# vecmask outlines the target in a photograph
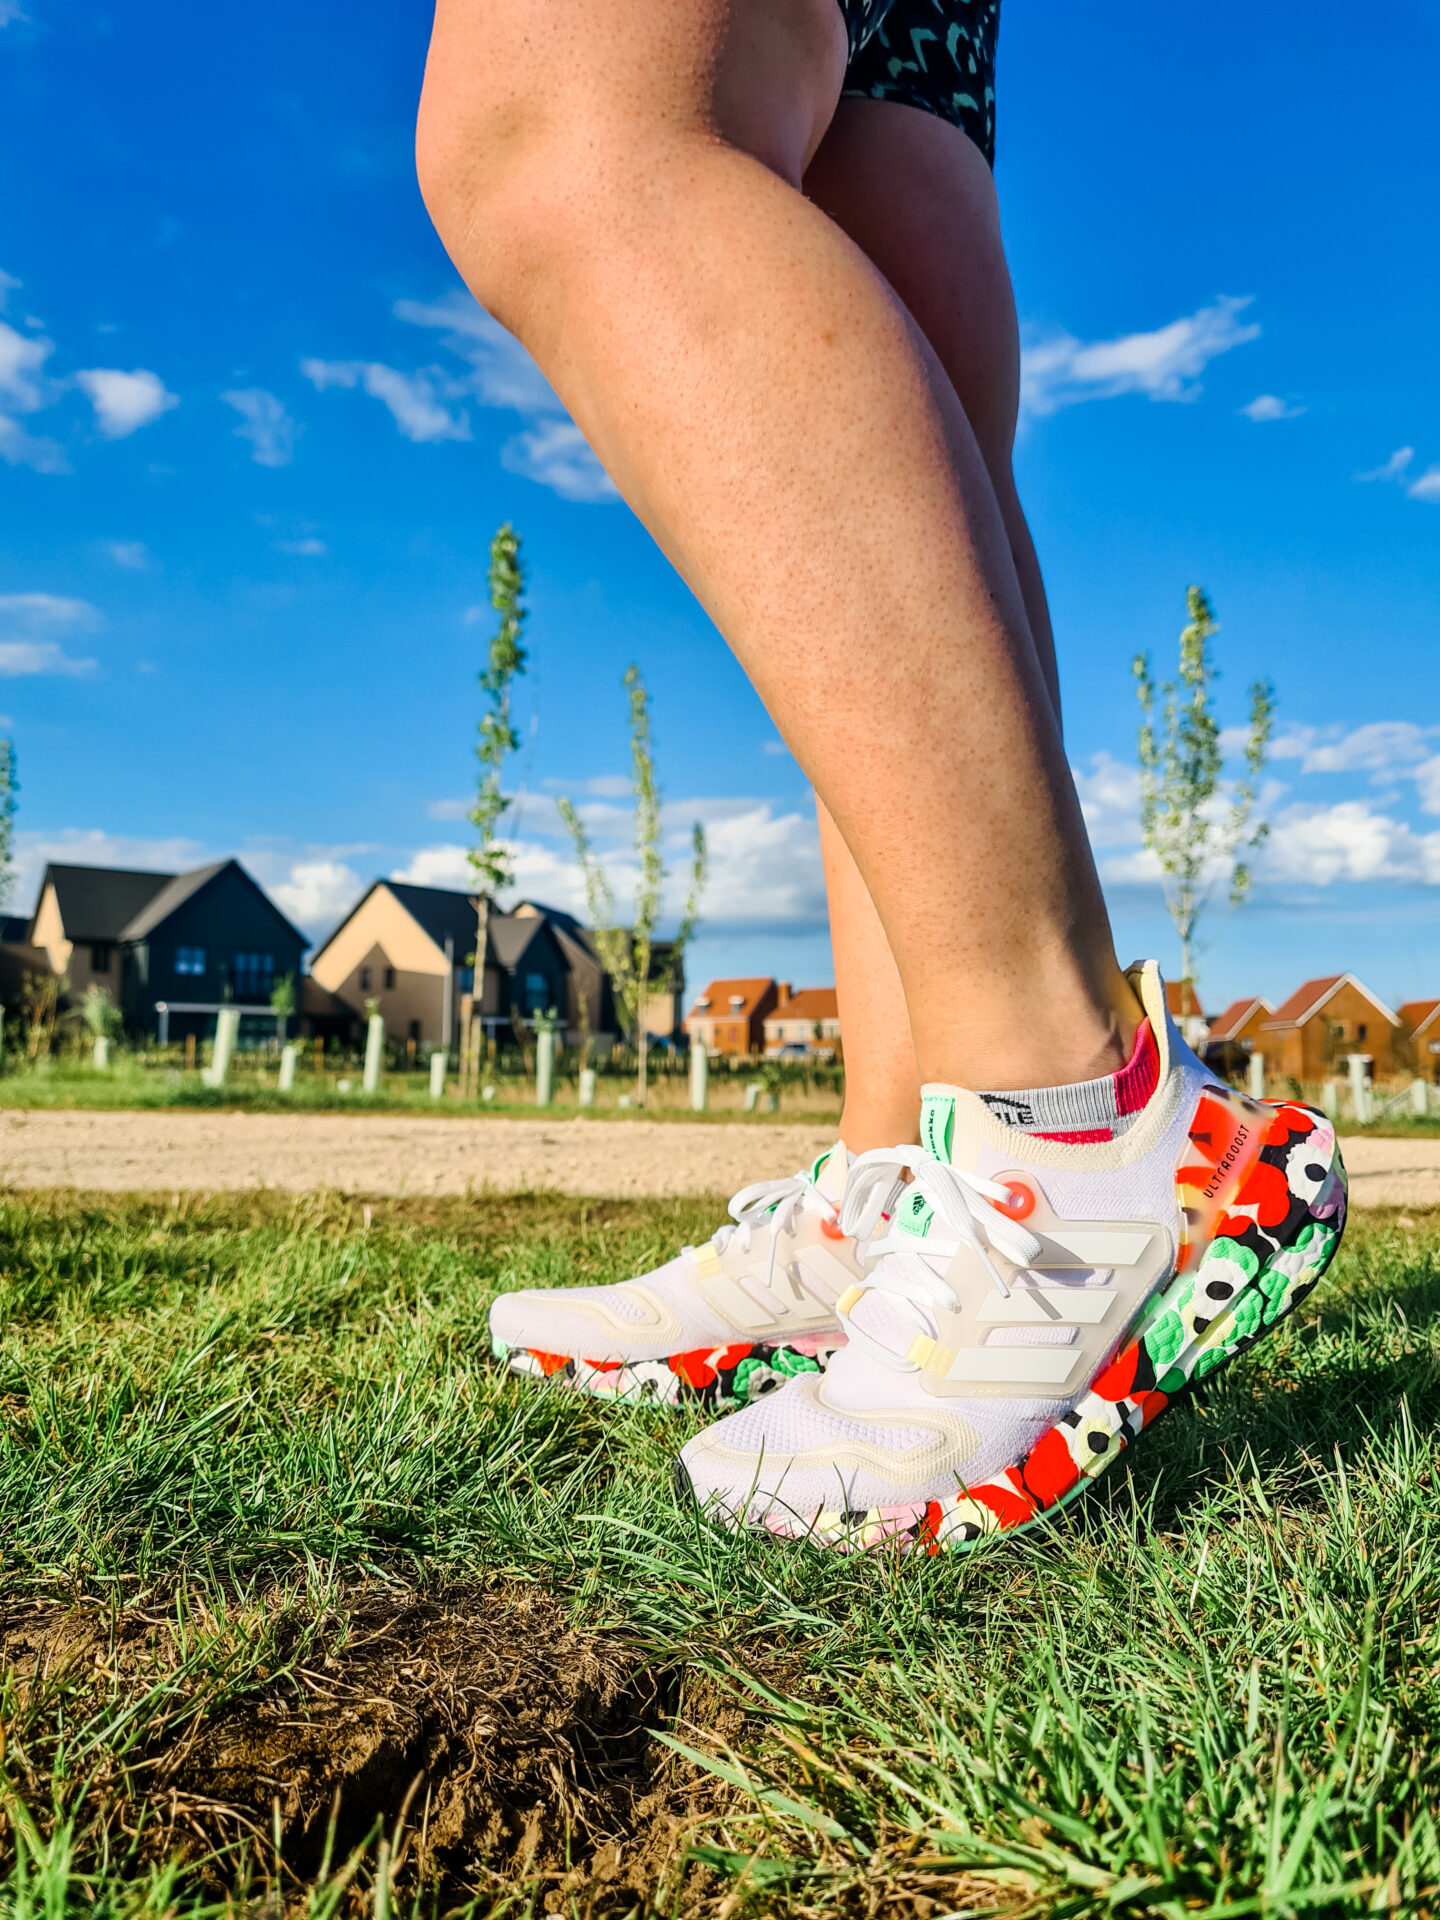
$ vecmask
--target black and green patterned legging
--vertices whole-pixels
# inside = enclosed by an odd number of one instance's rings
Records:
[[[994,76],[1000,0],[839,0],[849,36],[850,55],[843,94],[895,101],[928,111],[958,126],[994,164]]]

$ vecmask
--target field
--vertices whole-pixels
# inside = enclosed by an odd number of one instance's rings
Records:
[[[711,1229],[716,1203],[290,1199],[260,1194],[166,1201],[55,1194],[0,1205],[0,1805],[0,1911],[13,1920],[246,1914],[661,1913],[1141,1915],[1440,1914],[1440,1275],[1440,1215],[1359,1216],[1331,1279],[1278,1334],[1173,1417],[1054,1531],[956,1558],[848,1560],[710,1532],[671,1495],[669,1459],[694,1418],[596,1403],[504,1379],[486,1356],[484,1309],[498,1287],[622,1277]]]

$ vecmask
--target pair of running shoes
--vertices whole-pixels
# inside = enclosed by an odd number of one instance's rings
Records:
[[[1332,1124],[1314,1108],[1251,1101],[1217,1080],[1182,1040],[1168,1014],[1159,970],[1151,962],[1130,972],[1159,1050],[1155,1091],[1125,1131],[1112,1139],[1051,1139],[1006,1125],[978,1095],[950,1085],[924,1089],[920,1143],[852,1156],[839,1144],[805,1173],[745,1188],[731,1203],[732,1223],[649,1274],[612,1286],[517,1291],[497,1298],[489,1318],[494,1349],[512,1371],[604,1397],[704,1403],[722,1416],[680,1451],[675,1484],[714,1521],[851,1551],[890,1545],[935,1553],[1043,1521],[1091,1485],[1160,1414],[1274,1328],[1318,1283],[1337,1251],[1346,1213],[1346,1180]]]

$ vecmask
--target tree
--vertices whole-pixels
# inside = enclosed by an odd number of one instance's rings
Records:
[[[123,1015],[121,1009],[114,1004],[106,988],[91,982],[81,1000],[80,1013],[85,1026],[94,1038],[118,1038],[123,1029]]]
[[[490,604],[500,618],[478,681],[490,704],[480,720],[475,751],[480,768],[476,799],[466,815],[478,838],[466,855],[476,882],[477,937],[473,963],[476,1005],[483,991],[490,897],[513,881],[513,856],[497,837],[498,824],[513,802],[502,790],[501,771],[505,758],[519,746],[509,711],[513,678],[525,672],[526,653],[520,641],[527,612],[523,604],[524,575],[519,538],[509,521],[499,527],[490,545],[488,577]],[[462,1045],[468,1050],[468,1034]]]
[[[639,866],[632,923],[628,930],[620,925],[609,880],[572,802],[566,797],[557,802],[582,870],[588,911],[599,957],[609,978],[622,1024],[635,1041],[638,1059],[638,1103],[643,1106],[647,1092],[648,1004],[651,995],[673,992],[685,950],[697,924],[699,901],[705,882],[708,858],[704,829],[698,821],[692,827],[690,881],[680,923],[664,965],[656,972],[653,967],[654,940],[666,874],[663,846],[660,795],[653,768],[648,697],[638,666],[632,664],[623,676],[630,712],[632,787],[635,799],[634,845]]]
[[[296,1012],[296,986],[294,973],[286,973],[274,982],[270,996],[270,1005],[277,1015],[277,1037],[282,1046],[288,1037],[288,1020]]]
[[[1187,589],[1189,620],[1180,637],[1177,679],[1154,685],[1149,654],[1135,656],[1133,667],[1142,717],[1138,738],[1142,834],[1145,846],[1156,855],[1164,872],[1166,901],[1181,944],[1182,1016],[1192,981],[1196,929],[1215,882],[1228,878],[1231,906],[1239,906],[1250,892],[1251,870],[1243,855],[1263,842],[1269,823],[1255,817],[1259,779],[1273,727],[1276,696],[1269,680],[1256,680],[1249,689],[1249,719],[1240,778],[1228,785],[1222,779],[1224,761],[1219,724],[1213,714],[1212,691],[1219,674],[1211,659],[1210,640],[1218,629],[1208,597],[1199,586]],[[1162,704],[1157,724],[1157,691]]]
[[[14,844],[16,801],[19,786],[13,741],[8,737],[0,738],[0,910],[9,906],[15,883],[14,866]]]

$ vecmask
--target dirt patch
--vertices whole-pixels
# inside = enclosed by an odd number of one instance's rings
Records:
[[[651,1736],[672,1706],[677,1680],[624,1638],[576,1632],[555,1602],[535,1590],[464,1586],[430,1597],[363,1590],[322,1620],[288,1611],[199,1622],[137,1608],[108,1615],[29,1604],[0,1609],[0,1661],[12,1671],[11,1762],[45,1788],[47,1729],[88,1717],[94,1730],[139,1703],[139,1738],[127,1753],[117,1739],[91,1790],[97,1825],[139,1837],[142,1855],[179,1853],[196,1863],[217,1848],[231,1850],[215,1870],[218,1891],[233,1883],[237,1847],[273,1865],[273,1830],[279,1818],[285,1875],[300,1885],[368,1840],[387,1842],[389,1870],[397,1885],[426,1881],[452,1896],[519,1879],[549,1881],[552,1904],[581,1895],[588,1911],[627,1910],[680,1870],[694,1818],[716,1793]]]

